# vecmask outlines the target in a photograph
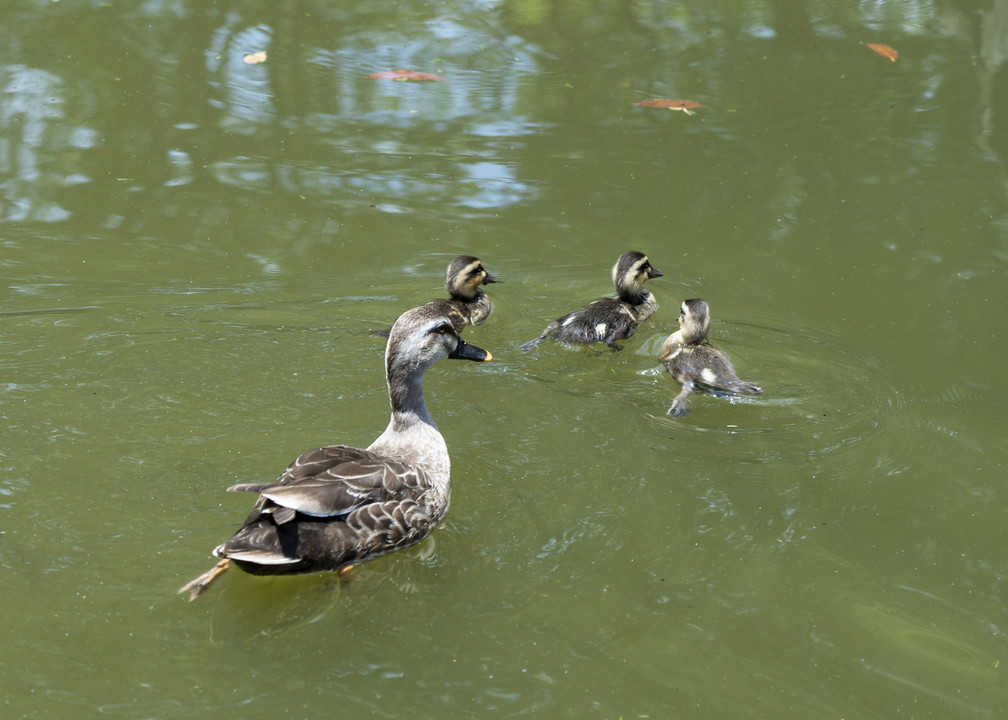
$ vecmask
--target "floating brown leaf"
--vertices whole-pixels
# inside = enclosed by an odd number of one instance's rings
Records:
[[[257,64],[265,62],[267,58],[267,55],[265,51],[262,51],[254,53],[248,54],[243,57],[244,64]]]
[[[872,43],[868,43],[867,47],[883,57],[884,57],[894,62],[898,59],[898,52],[893,48],[884,44]]]
[[[435,74],[417,72],[404,69],[397,69],[388,71],[381,71],[369,74],[364,77],[367,79],[422,82],[425,81],[444,81],[444,78]]]
[[[650,107],[668,109],[672,111],[681,111],[688,115],[694,114],[691,110],[696,108],[705,107],[702,103],[691,101],[664,99],[648,99],[635,103],[636,106]]]

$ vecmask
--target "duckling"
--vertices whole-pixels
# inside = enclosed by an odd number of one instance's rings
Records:
[[[429,413],[423,395],[423,373],[436,362],[445,358],[490,361],[492,354],[460,339],[449,315],[429,306],[420,306],[403,313],[392,327],[384,358],[392,416],[386,429],[366,450],[339,445],[329,446],[303,453],[274,482],[239,484],[228,487],[227,491],[260,493],[254,509],[231,539],[212,550],[220,560],[213,568],[180,588],[193,601],[233,563],[251,574],[288,574],[347,569],[351,565],[416,543],[424,538],[446,513],[450,492],[450,459],[445,442]]]
[[[479,286],[499,282],[496,278],[487,272],[479,259],[469,255],[460,255],[453,259],[446,270],[445,285],[451,299],[435,299],[426,304],[439,312],[449,315],[456,332],[460,333],[469,325],[482,325],[490,314],[492,307],[489,297]],[[390,329],[370,331],[377,337],[389,338]]]
[[[479,259],[469,255],[460,255],[452,260],[447,269],[445,279],[445,286],[452,299],[437,299],[428,304],[436,307],[440,310],[450,313],[455,330],[459,333],[468,325],[480,325],[485,322],[491,311],[491,300],[479,286],[499,282],[494,276],[488,273]]]
[[[659,352],[658,358],[682,386],[681,392],[677,395],[667,413],[674,417],[685,417],[690,411],[686,401],[695,384],[707,390],[741,394],[762,394],[762,388],[757,385],[740,380],[730,361],[724,353],[710,346],[706,341],[710,325],[709,305],[702,299],[690,299],[683,302],[678,320],[680,328],[666,339]]]
[[[652,315],[657,306],[654,296],[642,286],[645,281],[652,278],[661,277],[663,273],[651,265],[647,256],[640,252],[629,251],[621,254],[612,270],[612,280],[617,293],[617,298],[602,298],[551,322],[538,337],[522,345],[522,350],[529,351],[548,336],[559,342],[575,344],[589,344],[602,341],[615,349],[617,341],[630,337],[641,323]]]

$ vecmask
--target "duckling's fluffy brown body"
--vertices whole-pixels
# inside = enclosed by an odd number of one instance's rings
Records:
[[[755,384],[741,380],[725,354],[706,343],[710,323],[709,306],[701,298],[683,301],[679,318],[680,329],[667,338],[659,352],[658,358],[682,386],[682,390],[673,401],[667,413],[674,417],[682,417],[690,413],[686,399],[695,386],[714,392],[751,395],[762,393],[762,388]]]
[[[558,342],[573,344],[591,344],[603,342],[614,348],[616,342],[631,336],[642,323],[653,314],[657,306],[654,296],[642,286],[647,279],[663,276],[662,272],[653,267],[645,255],[634,250],[621,254],[612,271],[612,279],[618,297],[599,299],[550,323],[540,335],[522,346],[524,350],[529,351],[548,337]]]

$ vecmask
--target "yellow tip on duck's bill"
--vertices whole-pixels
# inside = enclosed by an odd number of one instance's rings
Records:
[[[459,338],[457,347],[447,356],[452,359],[465,359],[475,361],[485,362],[492,359],[491,353],[474,345],[470,344]]]

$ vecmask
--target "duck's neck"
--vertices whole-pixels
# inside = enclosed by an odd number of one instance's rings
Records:
[[[621,300],[635,306],[643,304],[648,301],[651,296],[650,292],[642,287],[635,287],[626,286],[618,288],[618,295]]]
[[[389,394],[392,411],[389,423],[382,435],[374,441],[368,449],[386,456],[425,466],[437,473],[446,475],[449,471],[449,459],[446,445],[429,412],[424,399],[422,374],[408,374],[405,378],[396,377],[394,382],[389,382]]]
[[[474,325],[479,325],[486,319],[490,312],[491,304],[488,295],[481,290],[478,290],[470,299],[462,300],[469,315],[469,322]]]
[[[412,374],[403,379],[396,379],[394,383],[392,377],[389,377],[389,394],[392,416],[390,427],[395,426],[404,429],[420,423],[430,425],[436,429],[436,426],[428,411],[423,392],[423,374]]]
[[[470,303],[478,300],[482,296],[486,296],[486,294],[481,288],[477,287],[470,292],[465,288],[461,288],[450,293],[452,299],[467,303]]]

